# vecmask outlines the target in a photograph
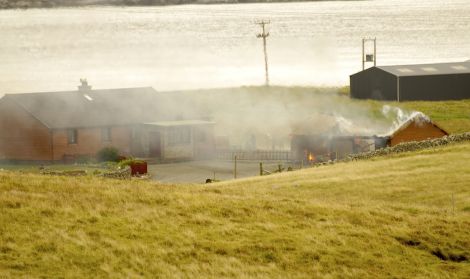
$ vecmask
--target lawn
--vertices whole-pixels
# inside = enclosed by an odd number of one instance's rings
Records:
[[[0,172],[0,275],[7,277],[85,277],[210,278],[233,277],[268,278],[470,278],[470,142],[369,160],[335,164],[268,176],[204,185],[165,185],[147,181],[109,180],[88,176],[75,178],[46,176],[5,171]]]

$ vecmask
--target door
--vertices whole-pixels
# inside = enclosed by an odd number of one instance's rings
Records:
[[[160,158],[161,156],[161,136],[160,132],[149,132],[149,152],[150,157],[156,157]]]

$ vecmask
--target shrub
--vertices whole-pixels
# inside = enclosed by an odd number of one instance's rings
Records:
[[[98,161],[103,162],[107,162],[111,161],[112,162],[118,162],[120,157],[118,148],[112,147],[106,147],[97,152],[97,157]]]

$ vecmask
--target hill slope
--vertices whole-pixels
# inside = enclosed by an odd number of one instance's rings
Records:
[[[162,185],[141,181],[114,181],[89,177],[81,178],[52,177],[4,172],[0,172],[0,274],[10,277],[140,277],[190,277],[209,278],[232,277],[286,278],[348,278],[404,277],[409,278],[470,278],[470,142],[440,148],[365,161],[344,163],[269,176],[228,182],[206,186],[186,185]]]

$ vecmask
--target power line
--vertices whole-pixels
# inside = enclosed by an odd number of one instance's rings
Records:
[[[266,42],[266,38],[269,37],[269,32],[266,32],[266,27],[264,27],[268,24],[270,24],[270,21],[261,20],[261,21],[254,22],[262,27],[262,33],[257,34],[257,38],[262,38],[263,40],[264,59],[265,61],[265,85],[268,86],[269,86],[269,77],[268,64],[267,49]]]

